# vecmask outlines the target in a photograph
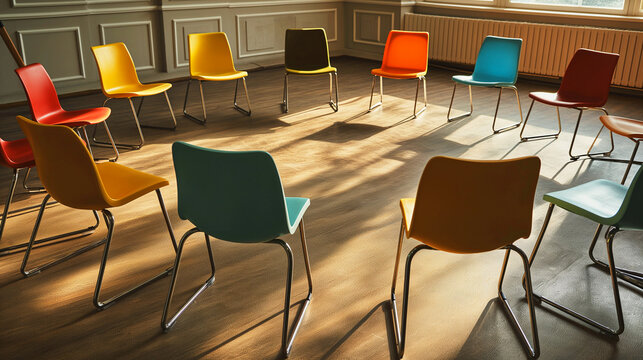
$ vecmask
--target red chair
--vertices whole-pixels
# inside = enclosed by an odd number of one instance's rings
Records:
[[[103,124],[111,142],[116,157],[108,159],[111,161],[116,161],[119,154],[108,127],[106,121],[112,110],[107,107],[100,107],[69,111],[64,110],[61,106],[54,85],[44,67],[40,63],[35,63],[15,70],[22,83],[30,105],[33,116],[33,120],[43,124],[58,125],[64,125],[73,128],[82,128],[84,137],[87,143],[87,147],[91,151],[89,144],[89,139],[85,127],[91,125]]]
[[[25,176],[23,186],[28,193],[41,192],[41,189],[31,189],[26,187],[26,180],[29,174],[29,170],[35,165],[31,148],[26,138],[11,141],[7,141],[0,138],[0,165],[10,168],[13,172],[12,180],[10,185],[9,192],[0,221],[0,241],[2,238],[3,232],[9,212],[9,208],[13,198],[20,171],[22,169],[28,169]],[[33,243],[38,244],[66,237],[91,232],[98,226],[99,222],[98,217],[96,217],[96,222],[93,226],[83,229],[38,240]],[[17,250],[26,247],[29,243],[23,243],[15,245],[0,248],[0,254]]]
[[[602,111],[607,115],[607,110],[603,107],[607,101],[612,77],[620,55],[581,48],[577,50],[567,67],[562,79],[562,82],[558,91],[554,93],[546,92],[533,92],[528,95],[533,99],[520,134],[521,141],[527,141],[535,139],[557,138],[561,131],[561,124],[558,108],[562,107],[580,110],[569,150],[570,160],[576,160],[581,156],[603,155],[608,157],[614,148],[614,140],[610,132],[611,148],[608,152],[594,153],[590,152],[603,127],[599,131],[593,143],[585,154],[573,155],[572,150],[582,115],[584,110],[593,110]],[[548,105],[556,106],[559,128],[557,133],[524,137],[523,134],[535,100]]]
[[[370,102],[369,103],[369,112],[382,104],[383,97],[382,82],[383,77],[394,79],[418,79],[413,114],[413,119],[425,110],[427,105],[426,90],[426,82],[425,77],[427,73],[428,61],[428,53],[429,33],[408,31],[393,30],[389,32],[384,51],[381,68],[371,70],[373,77]],[[423,82],[424,96],[424,107],[416,112],[417,100],[419,92],[420,82]],[[372,105],[375,81],[379,76],[380,84],[380,101],[374,105]]]

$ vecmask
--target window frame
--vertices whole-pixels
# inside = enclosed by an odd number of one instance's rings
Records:
[[[643,15],[643,0],[624,0],[624,5],[622,9],[562,5],[547,4],[514,3],[509,0],[424,0],[423,3],[432,3],[438,5],[444,4],[467,5],[474,7],[481,7],[500,10],[530,10],[546,12],[564,13],[571,16],[575,15],[592,14],[616,15],[634,19]]]

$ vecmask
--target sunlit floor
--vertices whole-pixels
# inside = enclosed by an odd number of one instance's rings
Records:
[[[416,82],[384,80],[384,106],[368,114],[371,69],[377,62],[340,57],[332,61],[339,70],[340,112],[334,113],[328,105],[328,78],[291,77],[290,114],[280,114],[283,69],[276,68],[251,72],[248,78],[253,117],[247,117],[232,109],[233,82],[205,84],[208,118],[204,127],[181,116],[186,81],[175,82],[169,94],[179,123],[176,131],[144,129],[146,144],[141,150],[122,152],[119,163],[169,178],[170,186],[162,189],[177,238],[193,226],[177,216],[176,184],[170,150],[172,142],[180,140],[206,147],[229,150],[267,150],[276,160],[287,196],[310,197],[312,204],[305,217],[314,288],[313,299],[291,353],[291,359],[396,359],[394,333],[388,302],[400,219],[399,198],[414,196],[420,175],[429,157],[440,155],[478,159],[504,159],[536,154],[542,161],[531,236],[515,244],[530,253],[547,209],[542,194],[599,178],[619,181],[625,169],[623,164],[584,160],[570,162],[567,153],[577,112],[561,108],[563,131],[559,138],[521,143],[518,129],[492,136],[491,125],[497,90],[474,88],[474,116],[446,124],[446,116],[451,96],[453,72],[431,68],[427,86],[429,107],[418,119],[411,119]],[[279,359],[286,258],[279,247],[267,244],[241,245],[214,240],[213,247],[217,268],[215,285],[204,292],[167,334],[159,327],[170,278],[162,279],[98,313],[91,304],[102,248],[95,249],[28,279],[18,272],[24,254],[20,252],[0,257],[0,359],[59,359],[82,358],[113,359]],[[527,357],[497,298],[497,282],[504,251],[473,255],[423,252],[415,258],[411,288],[405,359],[521,359]],[[592,265],[586,253],[596,225],[559,209],[555,212],[532,274],[536,290],[612,326],[617,326],[609,275]],[[115,236],[107,266],[104,293],[106,298],[166,268],[174,256],[155,195],[151,194],[113,211],[116,219]],[[621,282],[620,286],[626,331],[618,338],[610,337],[542,307],[536,307],[542,359],[638,359],[643,349],[643,291]],[[202,238],[188,242],[176,292],[176,304],[184,301],[207,276],[209,268]],[[40,234],[44,237],[92,223],[92,214],[55,205],[46,211]],[[641,233],[624,232],[617,237],[615,248],[616,264],[643,270]],[[522,268],[518,258],[512,258],[504,289],[525,329],[529,329],[527,309],[520,283]],[[126,101],[111,101],[113,115],[108,121],[117,142],[135,141],[134,123]],[[9,217],[1,247],[28,240],[36,214],[28,210]],[[642,96],[612,94],[606,106],[610,113],[643,120]],[[42,262],[106,235],[103,224],[91,237],[36,249],[30,262]],[[292,303],[304,299],[307,288],[298,233],[284,237],[296,254]],[[526,131],[533,134],[555,130],[555,108],[536,103]],[[171,120],[161,96],[146,101],[140,117],[143,123],[166,124]],[[0,110],[2,138],[20,137],[14,116],[30,113],[25,105]],[[599,128],[598,113],[587,113],[582,122],[575,153],[586,150]],[[521,80],[518,84],[524,116],[529,107],[529,91],[555,91],[557,86]],[[505,92],[499,113],[500,126],[520,119],[513,94]],[[101,93],[61,99],[68,110],[101,105]],[[39,204],[43,195],[16,195],[13,210]],[[633,144],[615,135],[616,147],[612,157],[629,158]],[[457,88],[455,114],[468,110],[466,87]],[[8,188],[10,170],[1,171],[2,199]],[[188,109],[201,116],[196,91]],[[604,136],[595,146],[603,149],[609,144]],[[418,243],[407,239],[404,254]],[[99,149],[100,154],[110,155],[109,149]],[[603,244],[597,252],[604,257]]]

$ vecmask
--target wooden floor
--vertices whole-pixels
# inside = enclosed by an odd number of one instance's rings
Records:
[[[429,157],[440,155],[479,159],[503,159],[535,154],[542,159],[531,237],[515,243],[529,253],[547,210],[542,194],[599,178],[620,181],[625,165],[596,161],[570,161],[567,153],[577,112],[561,108],[563,131],[559,139],[520,143],[518,129],[491,136],[491,124],[497,93],[494,89],[473,88],[475,109],[472,117],[447,124],[446,116],[452,89],[452,72],[431,68],[427,85],[429,108],[418,119],[410,119],[415,91],[414,81],[384,80],[384,107],[367,114],[371,79],[369,71],[377,62],[339,57],[332,62],[339,70],[340,109],[336,114],[327,106],[328,78],[291,77],[290,114],[280,114],[283,69],[252,71],[247,79],[252,103],[252,118],[232,110],[233,83],[206,83],[205,88],[209,117],[205,127],[192,122],[180,115],[186,82],[176,82],[169,93],[179,123],[176,131],[144,129],[146,144],[141,150],[121,153],[120,163],[168,178],[171,185],[162,190],[178,238],[192,225],[178,218],[175,180],[170,145],[179,140],[207,147],[228,150],[266,150],[274,156],[288,196],[310,197],[312,204],[305,216],[314,287],[313,299],[293,348],[291,359],[395,359],[393,329],[388,301],[400,219],[398,199],[415,195],[418,179]],[[163,333],[159,325],[170,278],[163,278],[102,312],[96,312],[91,301],[102,251],[98,248],[30,278],[23,278],[18,272],[23,253],[0,256],[0,359],[279,359],[286,260],[281,248],[269,244],[245,245],[213,241],[217,267],[216,282],[191,306],[169,333]],[[499,302],[496,289],[503,251],[468,256],[428,252],[418,255],[413,267],[406,359],[519,359],[527,357]],[[595,227],[591,222],[557,209],[532,272],[536,290],[614,326],[615,318],[609,275],[592,266],[586,254]],[[104,282],[106,298],[168,267],[174,256],[155,195],[151,194],[115,210],[116,228]],[[626,330],[620,339],[606,336],[539,306],[537,312],[543,359],[639,359],[643,348],[643,292],[625,284],[620,285]],[[176,292],[176,303],[182,302],[209,275],[203,240],[188,242]],[[91,214],[55,205],[46,211],[41,233],[43,237],[91,223]],[[641,233],[619,233],[615,247],[617,264],[643,269]],[[113,101],[109,124],[118,142],[135,142],[135,128],[126,100]],[[504,288],[523,324],[528,328],[527,308],[520,288],[521,263],[513,257]],[[27,241],[36,215],[28,210],[9,218],[1,246]],[[606,107],[613,114],[643,119],[642,97],[612,94]],[[305,298],[306,280],[298,234],[284,237],[295,253],[293,303]],[[106,235],[103,224],[99,231],[86,238],[35,250],[32,258],[35,264]],[[141,116],[143,124],[169,124],[170,120],[162,95],[145,101]],[[527,131],[533,134],[555,129],[555,109],[536,103]],[[0,134],[8,139],[20,137],[14,115],[30,113],[24,105],[0,110]],[[598,114],[588,112],[579,132],[577,153],[586,149],[599,128]],[[505,92],[499,115],[501,125],[520,118],[512,92]],[[555,91],[556,86],[520,80],[518,84],[525,116],[531,91]],[[101,105],[101,93],[62,99],[64,107],[71,109]],[[37,205],[43,195],[17,195],[13,209]],[[629,157],[633,144],[617,136],[614,157]],[[467,111],[467,90],[461,86],[456,97],[456,112]],[[8,189],[10,171],[1,171],[0,189]],[[191,99],[190,111],[200,115],[197,92]],[[404,255],[418,242],[409,239],[404,245]],[[596,146],[608,146],[604,138]],[[604,257],[604,244],[597,251]]]

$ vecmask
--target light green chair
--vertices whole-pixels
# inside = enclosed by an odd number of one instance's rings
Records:
[[[178,189],[178,210],[180,218],[190,221],[195,227],[185,233],[180,241],[177,252],[174,271],[162,318],[162,328],[167,331],[173,326],[177,319],[202,291],[214,283],[215,267],[209,240],[209,236],[225,241],[241,243],[271,243],[281,245],[286,252],[288,263],[282,337],[282,351],[286,357],[290,352],[292,345],[312,296],[312,280],[306,242],[303,216],[310,204],[309,198],[285,197],[280,177],[273,159],[266,151],[222,151],[204,148],[181,142],[175,142],[172,149]],[[177,312],[168,322],[167,319],[176,281],[181,254],[186,240],[195,233],[204,233],[211,266],[211,276]],[[287,234],[292,234],[299,228],[308,281],[308,294],[289,337],[288,327],[293,267],[293,255],[289,245],[278,237]]]
[[[608,260],[609,265],[604,265],[609,269],[613,290],[618,323],[618,328],[615,330],[540,295],[534,294],[537,299],[561,311],[603,331],[615,335],[621,334],[624,329],[624,322],[617,279],[617,275],[635,281],[641,281],[641,274],[632,271],[616,268],[613,253],[613,241],[615,236],[619,231],[628,230],[643,230],[643,183],[641,179],[643,168],[641,168],[634,177],[632,184],[628,187],[612,181],[602,179],[593,181],[564,190],[545,194],[543,198],[550,203],[543,226],[530,257],[530,266],[532,265],[551,217],[554,207],[557,206],[596,222],[600,225],[590,247],[590,253],[592,252],[602,226],[608,226],[605,236]]]

